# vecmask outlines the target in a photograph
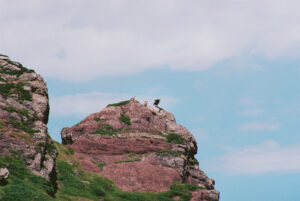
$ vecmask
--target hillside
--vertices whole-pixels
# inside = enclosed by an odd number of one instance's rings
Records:
[[[219,200],[219,192],[214,189],[214,181],[199,169],[199,163],[194,157],[197,152],[197,144],[192,134],[184,127],[176,123],[174,115],[158,107],[143,105],[133,99],[109,105],[101,111],[90,115],[76,125],[62,130],[62,144],[52,141],[47,131],[47,125],[49,114],[49,104],[46,84],[40,75],[24,67],[20,63],[11,61],[6,55],[0,55],[0,178],[0,200],[10,201],[27,200],[78,200],[139,201],[150,200],[165,201],[172,200],[215,201]]]

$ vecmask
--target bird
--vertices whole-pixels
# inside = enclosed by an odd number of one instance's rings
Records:
[[[153,104],[153,105],[158,106],[158,105],[160,101],[160,99],[156,99]]]

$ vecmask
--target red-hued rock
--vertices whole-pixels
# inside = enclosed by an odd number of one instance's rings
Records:
[[[102,173],[100,174],[112,180],[118,186],[124,191],[143,192],[161,192],[169,190],[170,186],[176,181],[181,181],[181,178],[179,174],[176,169],[164,166],[162,164],[158,164],[152,163],[151,159],[146,159],[139,162],[132,162],[116,164],[111,164],[104,167]]]
[[[108,139],[97,139],[92,138],[90,139],[84,138],[80,138],[74,142],[71,146],[76,152],[84,154],[93,155],[113,155],[131,153],[141,154],[151,152],[156,152],[163,149],[171,149],[171,145],[164,141],[154,139],[140,138],[132,138],[120,139],[116,138]]]
[[[75,156],[79,161],[84,170],[100,174],[105,177],[110,179],[121,189],[126,191],[149,192],[158,192],[167,191],[174,182],[191,183],[203,188],[207,190],[198,191],[194,192],[193,199],[197,199],[211,201],[218,201],[214,198],[220,194],[214,188],[214,180],[208,178],[206,174],[200,170],[194,157],[197,152],[197,144],[192,134],[184,127],[176,123],[174,115],[166,111],[153,106],[145,106],[134,100],[130,100],[127,104],[116,106],[110,106],[105,108],[100,112],[91,114],[78,124],[72,127],[62,129],[62,140],[64,144],[73,148],[75,152]],[[130,123],[120,120],[121,114],[126,116],[130,119]],[[177,139],[168,141],[168,135],[174,136],[174,132]],[[101,171],[97,164],[106,164]]]

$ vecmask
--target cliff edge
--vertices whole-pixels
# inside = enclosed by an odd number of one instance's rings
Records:
[[[55,160],[57,152],[47,132],[47,125],[49,112],[48,93],[46,84],[40,75],[24,67],[20,63],[12,61],[6,55],[0,55],[0,152],[2,156],[7,155],[11,155],[15,152],[18,152],[23,157],[25,164],[30,170],[32,172],[49,180],[51,176],[55,171]]]

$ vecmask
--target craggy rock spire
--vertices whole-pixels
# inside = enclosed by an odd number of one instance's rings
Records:
[[[51,175],[55,173],[55,160],[57,152],[53,145],[51,140],[47,133],[47,125],[49,112],[48,93],[46,85],[42,77],[33,71],[23,67],[20,63],[12,61],[6,55],[0,55],[0,151],[1,155],[10,155],[14,152],[18,152],[23,156],[26,165],[32,172],[45,178],[50,179]]]
[[[64,128],[61,133],[63,143],[73,148],[75,152],[75,156],[79,161],[83,168],[88,171],[98,173],[112,180],[117,186],[126,191],[143,192],[158,192],[167,191],[174,182],[188,183],[195,184],[201,188],[193,193],[192,201],[219,201],[219,192],[214,189],[214,180],[207,177],[205,173],[199,169],[198,162],[194,156],[197,152],[197,145],[194,137],[187,129],[176,123],[174,115],[160,108],[140,103],[132,98],[131,100],[109,105],[100,112],[92,114],[78,124],[72,127]]]

